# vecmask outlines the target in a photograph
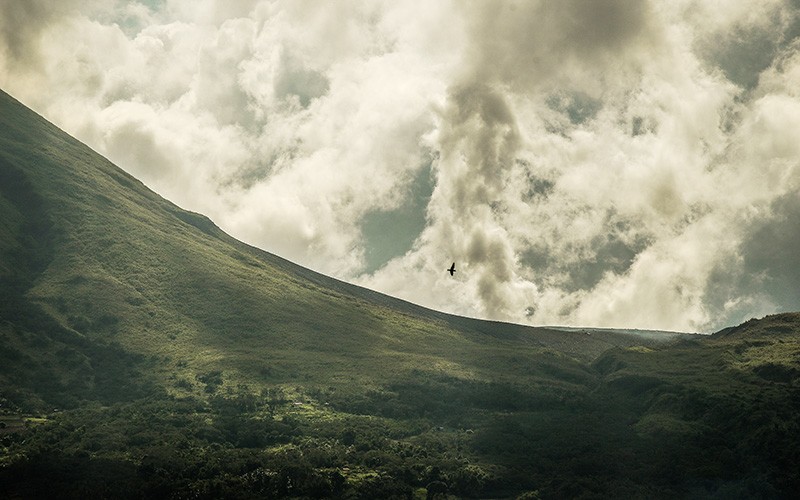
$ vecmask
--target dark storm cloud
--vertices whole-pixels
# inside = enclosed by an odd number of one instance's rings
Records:
[[[473,78],[477,81],[494,81],[515,87],[526,87],[559,74],[572,63],[582,64],[586,63],[599,64],[618,59],[624,54],[641,50],[641,45],[656,34],[650,20],[651,13],[649,2],[643,1],[631,2],[623,0],[566,0],[557,2],[541,1],[524,2],[520,1],[481,3],[474,13],[471,25],[474,45],[470,49],[471,62],[467,79]]]
[[[447,110],[444,116],[446,128],[441,140],[442,154],[449,155],[454,154],[463,155],[463,160],[468,169],[467,173],[452,179],[453,200],[461,210],[477,204],[485,204],[491,202],[501,186],[503,168],[511,167],[519,144],[519,136],[514,116],[502,93],[486,85],[476,82],[474,84],[454,87],[450,90]]]

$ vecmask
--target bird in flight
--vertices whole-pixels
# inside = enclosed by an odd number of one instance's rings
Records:
[[[455,263],[453,262],[451,266],[447,271],[449,272],[452,277],[456,271],[455,267]]]

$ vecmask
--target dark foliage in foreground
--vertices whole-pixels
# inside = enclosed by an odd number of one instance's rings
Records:
[[[154,389],[148,396],[102,406],[94,404],[53,414],[3,434],[4,465],[0,470],[0,481],[6,494],[23,497],[214,498],[312,497],[380,498],[443,494],[468,497],[535,495],[542,498],[587,497],[788,497],[800,488],[800,454],[795,443],[800,442],[800,379],[773,380],[775,361],[740,370],[735,363],[798,347],[796,330],[776,334],[761,323],[752,323],[761,330],[710,338],[649,351],[611,350],[593,364],[594,379],[550,394],[511,383],[485,383],[417,371],[386,387],[366,391],[331,387],[312,387],[296,402],[279,388],[256,394],[246,386],[196,397],[174,398]],[[6,421],[22,417],[7,414]]]

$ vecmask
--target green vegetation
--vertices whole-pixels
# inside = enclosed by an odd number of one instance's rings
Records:
[[[179,209],[6,95],[0,93],[0,497],[227,498],[302,497],[377,498],[517,497],[526,498],[603,497],[787,497],[800,489],[800,314],[786,314],[755,320],[710,336],[637,334],[614,331],[560,331],[473,320],[441,314],[328,278],[235,241],[202,216]]]

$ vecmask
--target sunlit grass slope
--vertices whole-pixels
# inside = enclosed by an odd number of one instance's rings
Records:
[[[0,497],[163,498],[272,498],[279,497],[408,498],[487,497],[564,498],[787,497],[800,489],[800,317],[795,314],[772,316],[708,336],[535,328],[449,316],[329,278],[233,240],[205,217],[178,208],[4,93],[0,93]]]

